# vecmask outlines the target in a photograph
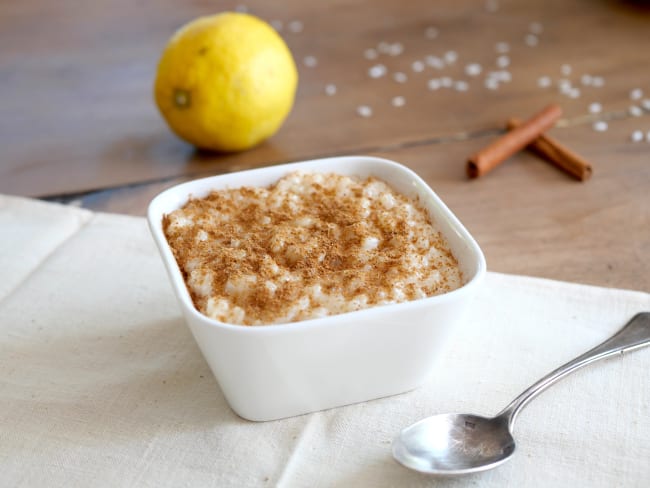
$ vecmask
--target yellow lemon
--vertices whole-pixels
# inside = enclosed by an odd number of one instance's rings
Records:
[[[156,105],[172,130],[180,137],[201,148],[222,151],[236,151],[248,149],[274,134],[280,127],[292,108],[298,80],[297,70],[291,53],[283,40],[270,25],[258,18],[248,14],[227,12],[216,15],[198,18],[179,29],[168,42],[159,63],[154,88]]]

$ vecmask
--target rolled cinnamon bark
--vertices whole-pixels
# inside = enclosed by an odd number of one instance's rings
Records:
[[[581,181],[585,181],[591,177],[593,171],[590,163],[554,139],[546,135],[542,134],[528,145],[527,149],[535,153],[577,179]],[[508,129],[514,130],[522,124],[518,119],[510,119],[507,125]]]
[[[507,158],[524,148],[536,139],[545,131],[551,128],[561,116],[562,111],[558,104],[552,104],[547,107],[514,129],[510,131],[486,147],[470,158],[467,163],[467,173],[470,178],[476,178],[485,174],[493,169]]]

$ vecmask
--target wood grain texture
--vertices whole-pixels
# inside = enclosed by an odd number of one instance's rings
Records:
[[[498,12],[487,12],[482,1],[422,1],[356,0],[303,3],[297,0],[257,1],[130,2],[125,0],[90,2],[32,0],[0,3],[0,85],[0,193],[59,197],[93,209],[143,215],[150,197],[168,185],[197,177],[316,157],[368,153],[388,157],[410,166],[427,180],[474,233],[487,254],[489,269],[650,291],[650,164],[650,144],[628,142],[632,130],[650,131],[650,110],[637,117],[630,115],[630,89],[641,88],[650,99],[650,65],[646,48],[650,43],[650,11],[641,4],[602,0],[500,1]],[[278,135],[246,153],[224,155],[198,152],[171,134],[157,112],[150,95],[156,64],[164,44],[176,28],[195,17],[244,5],[264,19],[283,21],[282,34],[294,53],[301,76],[295,108]],[[566,117],[550,134],[595,165],[593,179],[578,183],[551,166],[526,152],[518,154],[485,177],[469,182],[464,175],[466,158],[499,135],[509,117],[526,118],[553,101],[561,105]],[[492,91],[484,85],[486,74],[497,69],[496,42],[508,42],[511,80]],[[441,71],[428,65],[422,73],[413,71],[411,63],[456,50],[459,60]],[[383,55],[377,60],[366,60],[362,53],[382,42],[401,43],[405,51],[398,56]],[[443,76],[467,82],[468,91],[450,89],[428,90],[427,80]],[[577,99],[560,94],[556,86],[564,78],[581,91]],[[535,21],[542,25],[538,46],[530,47],[524,41]],[[388,76],[372,80],[366,71],[377,62],[387,66]],[[584,86],[579,81],[582,75],[603,76],[603,87]],[[482,73],[474,78],[463,72],[466,64],[481,63]],[[598,118],[609,121],[608,132],[594,132],[590,125]],[[355,111],[360,104],[372,106],[373,117],[360,118]],[[591,116],[587,109],[591,102],[602,103],[603,113]],[[299,19],[305,28],[299,33],[290,32],[287,24]],[[301,60],[310,54],[318,59],[317,67],[306,68]],[[555,86],[540,89],[537,79],[549,75]],[[408,75],[407,83],[398,83],[391,77],[397,70]],[[327,83],[337,84],[337,95],[327,96],[323,90]],[[425,30],[433,25],[439,32],[437,39],[427,39]],[[406,106],[393,107],[391,99],[403,95]],[[571,66],[571,73],[561,74],[563,63]]]

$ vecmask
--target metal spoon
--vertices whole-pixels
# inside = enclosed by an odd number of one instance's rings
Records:
[[[493,419],[469,414],[441,414],[424,419],[403,430],[393,443],[392,449],[394,458],[403,465],[419,472],[443,476],[461,475],[483,471],[493,468],[507,461],[515,450],[515,442],[511,433],[516,417],[523,407],[540,393],[560,379],[586,365],[613,355],[630,351],[650,344],[650,312],[636,314],[620,331],[604,342],[553,371],[528,388],[516,398]]]

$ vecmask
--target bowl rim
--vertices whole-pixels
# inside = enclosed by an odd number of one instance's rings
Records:
[[[190,314],[192,318],[210,326],[234,332],[271,334],[333,326],[338,322],[346,322],[365,319],[380,313],[389,313],[396,309],[428,307],[434,304],[456,299],[465,294],[470,293],[480,284],[486,272],[486,262],[483,252],[471,234],[425,181],[411,169],[401,164],[388,159],[359,155],[351,155],[300,161],[226,173],[195,179],[172,186],[162,191],[153,198],[149,204],[147,212],[148,225],[163,261],[175,293],[186,313]],[[319,166],[325,164],[340,164],[353,160],[362,160],[389,167],[403,173],[418,183],[418,188],[427,193],[427,199],[434,204],[449,222],[451,226],[466,244],[476,260],[476,268],[470,278],[459,288],[439,295],[393,304],[383,305],[321,317],[280,324],[270,324],[248,325],[227,323],[209,317],[200,312],[194,305],[181,270],[173,254],[162,228],[162,218],[165,213],[159,209],[162,202],[180,194],[185,196],[178,200],[178,209],[192,196],[202,192],[193,193],[191,189],[221,180],[241,178],[241,184],[225,185],[229,188],[237,188],[246,185],[246,175],[265,172],[287,173],[301,169],[308,171],[310,166]],[[336,169],[330,171],[335,173]]]

